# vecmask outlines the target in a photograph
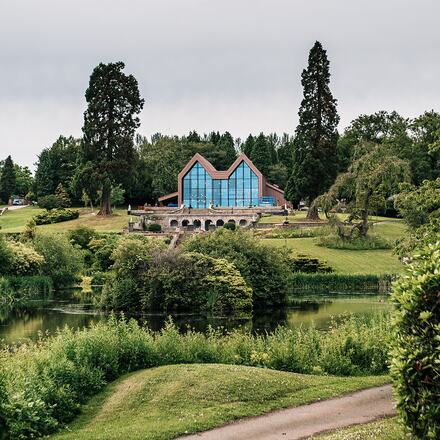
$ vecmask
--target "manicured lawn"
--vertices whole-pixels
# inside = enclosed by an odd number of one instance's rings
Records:
[[[347,250],[331,249],[318,246],[316,238],[296,238],[292,239],[264,239],[263,243],[270,246],[279,247],[287,246],[288,248],[293,250],[295,254],[306,254],[327,261],[330,266],[336,271],[342,273],[365,274],[390,274],[399,273],[403,270],[403,266],[396,256],[392,254],[392,250]]]
[[[51,439],[76,440],[114,440],[118,439],[143,440],[160,440],[171,439],[182,434],[200,431],[224,424],[238,418],[260,414],[282,407],[295,406],[352,392],[356,390],[382,384],[388,382],[388,377],[366,377],[348,378],[309,376],[250,367],[212,364],[193,364],[168,366],[139,371],[126,376],[109,385],[104,392],[92,399],[83,409],[82,415],[71,425],[69,430],[50,437]]]
[[[330,440],[368,440],[372,439],[391,440],[402,440],[406,438],[403,429],[400,425],[397,418],[388,418],[371,423],[359,425],[318,436],[312,437],[313,439]]]
[[[127,226],[130,216],[128,216],[126,210],[120,209],[115,210],[113,215],[109,217],[100,217],[90,211],[86,209],[80,209],[80,218],[73,220],[55,224],[38,226],[38,230],[52,232],[63,232],[74,228],[81,225],[90,227],[98,231],[107,232],[121,232],[123,227]],[[43,211],[39,208],[35,207],[28,207],[22,209],[8,212],[0,217],[0,232],[21,232],[30,218]]]

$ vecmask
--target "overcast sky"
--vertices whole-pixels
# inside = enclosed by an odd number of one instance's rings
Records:
[[[100,62],[124,60],[127,72],[135,75],[146,103],[142,113],[140,132],[149,136],[154,133],[183,134],[194,128],[201,133],[213,130],[230,131],[234,137],[245,137],[250,132],[294,132],[302,93],[300,75],[307,62],[308,52],[316,40],[320,40],[329,55],[331,72],[331,88],[338,101],[342,129],[359,114],[394,109],[406,116],[413,117],[428,109],[440,110],[440,0],[106,0],[0,0],[0,159],[10,154],[17,163],[32,166],[41,150],[53,143],[60,134],[80,136],[85,106],[84,94],[91,71]]]

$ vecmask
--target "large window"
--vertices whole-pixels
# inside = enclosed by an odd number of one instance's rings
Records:
[[[243,160],[228,179],[212,179],[198,161],[185,176],[183,182],[183,202],[187,207],[200,208],[207,208],[211,203],[215,206],[223,207],[232,206],[245,207],[258,205],[259,200],[258,195],[258,177]]]

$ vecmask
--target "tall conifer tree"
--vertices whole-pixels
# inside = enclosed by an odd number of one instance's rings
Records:
[[[237,156],[237,155],[234,144],[234,140],[232,136],[229,132],[224,132],[226,133],[222,134],[217,144],[220,149],[224,152],[225,156],[225,163],[226,167],[229,167],[235,160]]]
[[[8,203],[9,200],[13,193],[15,189],[16,181],[16,177],[15,173],[14,166],[11,156],[9,155],[4,162],[4,163],[0,177],[0,198],[4,203]]]
[[[244,154],[248,157],[250,158],[253,148],[255,141],[254,136],[253,138],[252,134],[249,134],[244,144],[242,149]]]
[[[304,96],[299,111],[299,124],[296,129],[294,146],[292,171],[286,189],[286,197],[295,204],[304,199],[311,203],[315,198],[326,191],[332,184],[336,177],[338,169],[338,162],[337,145],[338,137],[337,126],[339,122],[336,106],[336,101],[333,97],[329,87],[330,78],[329,63],[326,52],[320,42],[316,42],[309,54],[308,67],[302,72],[302,83],[304,91]],[[318,214],[316,209],[309,209],[308,218],[317,218]]]
[[[253,146],[251,153],[250,158],[253,163],[260,171],[264,176],[268,176],[269,168],[272,164],[272,153],[271,148],[266,138],[263,133],[261,133],[256,139]]]

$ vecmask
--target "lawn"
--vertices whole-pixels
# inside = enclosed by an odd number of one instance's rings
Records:
[[[362,425],[359,425],[339,430],[334,432],[312,437],[313,439],[328,440],[368,440],[372,439],[391,440],[401,440],[406,438],[403,429],[399,423],[397,418],[389,418]]]
[[[104,392],[91,399],[83,409],[81,416],[70,426],[69,430],[50,437],[53,440],[114,440],[118,439],[143,440],[159,440],[172,439],[179,435],[206,430],[232,421],[238,418],[261,414],[279,408],[300,405],[318,400],[339,396],[361,389],[386,383],[389,379],[384,376],[343,378],[328,376],[310,376],[250,367],[212,364],[194,364],[167,366],[144,370],[127,375],[109,385]]]
[[[123,227],[127,226],[130,216],[127,215],[127,211],[122,209],[118,209],[114,211],[114,215],[107,217],[101,217],[92,212],[88,209],[80,208],[80,218],[73,220],[54,224],[37,226],[38,230],[50,232],[64,232],[79,226],[86,226],[102,232],[121,232]],[[31,217],[43,211],[42,209],[32,206],[9,212],[0,217],[0,232],[21,232]]]

